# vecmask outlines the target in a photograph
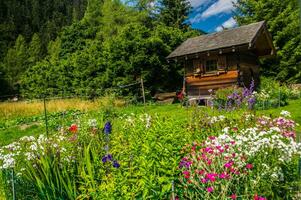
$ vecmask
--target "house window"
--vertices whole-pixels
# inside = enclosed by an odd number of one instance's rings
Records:
[[[206,63],[206,72],[216,71],[217,69],[217,60],[207,60]]]

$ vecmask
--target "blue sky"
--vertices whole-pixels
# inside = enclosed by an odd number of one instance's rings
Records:
[[[237,24],[233,17],[233,13],[234,7],[233,3],[237,3],[237,0],[188,0],[193,8],[190,15],[188,20],[192,27],[196,29],[200,29],[208,33],[220,31],[224,28],[234,28]],[[152,0],[151,6],[155,5],[156,0]],[[123,0],[121,1],[127,2],[127,0]]]
[[[233,18],[233,12],[234,8],[233,3],[234,3],[238,0],[189,0],[191,4],[193,7],[192,13],[190,14],[189,21],[192,25],[193,28],[204,30],[204,31],[209,33],[223,30],[223,26],[225,28],[231,28],[236,26],[237,24],[235,20]]]

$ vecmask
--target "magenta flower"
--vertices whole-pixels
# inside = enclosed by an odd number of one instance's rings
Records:
[[[212,193],[214,190],[214,188],[212,187],[208,187],[207,190],[208,193]]]
[[[256,194],[255,194],[253,199],[256,200],[267,200],[265,197],[259,196]]]
[[[248,169],[252,169],[253,167],[253,165],[251,164],[247,164],[246,167]]]
[[[233,194],[229,197],[234,200],[237,199],[237,195],[235,194]]]
[[[219,176],[217,175],[219,174],[208,173],[207,175],[206,173],[206,178],[212,182],[213,182],[217,179],[215,177]]]
[[[187,180],[190,176],[190,172],[188,171],[183,171],[184,176]]]
[[[231,161],[227,163],[223,166],[226,168],[231,168],[234,163],[235,162]]]
[[[201,178],[201,182],[205,184],[206,182],[207,184],[207,179],[203,178],[202,180]]]
[[[224,172],[220,174],[219,177],[221,179],[225,179],[229,176],[225,173],[227,172]]]

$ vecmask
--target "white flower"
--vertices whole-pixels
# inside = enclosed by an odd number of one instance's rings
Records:
[[[280,114],[281,116],[286,117],[291,117],[291,113],[287,111],[283,110],[282,110]]]
[[[34,143],[29,147],[32,151],[37,151],[37,145],[38,144]]]
[[[90,127],[95,127],[93,128],[97,127],[97,120],[95,119],[89,119],[88,123]]]

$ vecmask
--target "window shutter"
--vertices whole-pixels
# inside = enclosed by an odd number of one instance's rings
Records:
[[[225,70],[227,65],[225,64],[227,64],[226,61],[226,56],[224,55],[220,56],[218,58],[218,70]]]

